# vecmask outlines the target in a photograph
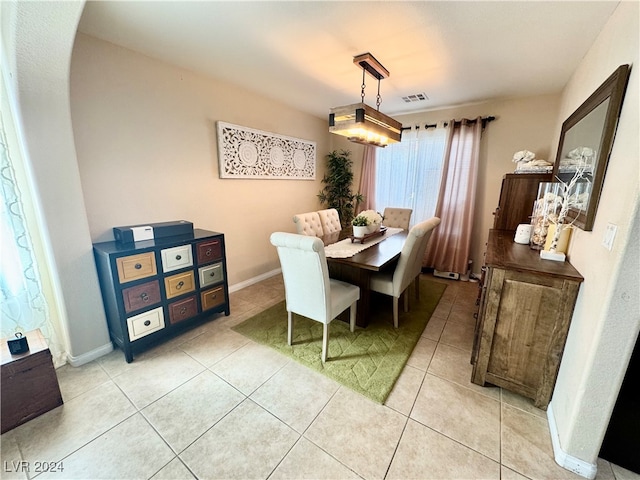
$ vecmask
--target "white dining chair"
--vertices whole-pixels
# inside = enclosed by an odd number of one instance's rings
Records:
[[[383,225],[389,227],[402,228],[407,231],[409,228],[412,213],[412,209],[391,207],[385,207],[383,215],[384,219],[383,221]]]
[[[322,227],[323,233],[325,235],[341,231],[342,228],[338,211],[334,208],[330,209],[321,210],[317,212],[319,216]]]
[[[401,295],[413,281],[417,282],[416,292],[419,288],[419,277],[422,266],[422,261],[427,244],[432,232],[440,223],[440,218],[434,217],[416,225],[410,230],[400,255],[395,271],[374,273],[370,280],[370,290],[393,297],[393,313],[394,327],[398,329],[398,303]],[[408,295],[405,294],[404,311],[408,311]]]
[[[316,211],[312,212],[297,214],[293,216],[293,221],[296,226],[297,234],[319,237],[323,236],[324,234],[319,214]]]
[[[328,349],[329,322],[350,307],[350,329],[353,333],[355,326],[357,302],[360,297],[360,288],[345,282],[329,278],[323,242],[319,238],[283,232],[274,232],[270,238],[271,243],[276,246],[281,265],[285,288],[286,307],[288,315],[288,344],[292,345],[293,331],[293,313],[323,323],[322,362],[326,362]]]

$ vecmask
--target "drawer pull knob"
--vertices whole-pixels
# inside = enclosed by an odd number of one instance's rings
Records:
[[[217,294],[213,294],[212,297],[212,299],[216,299],[217,298]]]
[[[209,248],[205,251],[205,255],[208,256],[210,256],[212,254],[212,250],[213,249]]]
[[[175,259],[179,261],[180,259],[181,261],[182,256],[181,258],[181,255],[176,255]]]
[[[215,272],[211,271],[213,272],[210,272],[210,277],[215,277],[216,273],[215,275]]]
[[[140,296],[143,302],[148,302],[149,300],[149,295],[145,292],[143,292]]]
[[[184,281],[180,281],[176,286],[177,289],[181,289],[184,285]]]
[[[151,321],[150,320],[146,320],[144,323],[144,325],[148,327],[149,326],[151,325]]]
[[[186,307],[182,307],[180,311],[181,316],[182,315],[185,315],[187,311],[187,308]]]
[[[139,263],[136,263],[134,266],[135,269],[140,270],[142,267],[143,266]]]

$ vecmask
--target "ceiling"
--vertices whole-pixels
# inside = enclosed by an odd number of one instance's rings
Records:
[[[370,51],[390,72],[390,77],[381,81],[381,111],[391,116],[489,100],[560,92],[618,4],[613,1],[496,1],[419,1],[354,2],[346,1],[194,1],[88,1],[78,28],[82,32],[175,65],[244,87],[319,117],[327,117],[330,107],[359,102],[363,71],[352,62],[355,55]],[[367,74],[366,103],[375,107],[378,82]],[[429,100],[407,103],[401,97],[425,93]]]

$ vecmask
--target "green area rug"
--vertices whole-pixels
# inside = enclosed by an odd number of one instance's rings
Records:
[[[322,324],[298,315],[294,315],[293,346],[287,345],[287,314],[284,300],[236,326],[232,329],[257,342],[268,346],[327,376],[381,404],[385,401],[413,350],[446,288],[445,284],[422,278],[420,282],[420,300],[416,302],[412,286],[410,288],[410,311],[405,313],[400,300],[399,329],[393,329],[392,298],[372,293],[369,324],[366,328],[356,327],[355,332],[350,332],[348,323],[338,320],[332,321],[329,327],[329,346],[327,363],[321,363]]]

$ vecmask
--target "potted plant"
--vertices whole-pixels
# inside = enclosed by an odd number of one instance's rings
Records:
[[[327,171],[322,180],[325,186],[318,195],[320,202],[328,208],[335,208],[338,212],[343,229],[350,224],[354,216],[355,209],[358,203],[363,200],[363,196],[358,193],[352,193],[351,186],[353,180],[352,163],[349,151],[344,150],[340,151],[333,151],[326,156],[327,162]]]
[[[354,237],[361,238],[368,234],[373,233],[379,229],[383,220],[383,216],[374,210],[367,210],[362,212],[352,220],[353,232]]]

